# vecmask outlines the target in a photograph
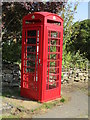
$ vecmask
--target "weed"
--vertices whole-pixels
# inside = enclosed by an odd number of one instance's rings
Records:
[[[59,101],[63,103],[65,102],[65,99],[63,98]]]
[[[45,107],[46,109],[50,109],[51,107],[51,105],[46,104]]]
[[[34,112],[33,108],[31,111],[32,112]]]
[[[46,109],[49,109],[57,105],[60,101],[56,100],[58,101],[54,101],[46,103],[45,103],[41,106]]]
[[[52,103],[44,103],[42,107],[46,109],[50,109],[52,107]]]

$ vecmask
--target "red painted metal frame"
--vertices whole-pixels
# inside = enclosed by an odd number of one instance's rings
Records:
[[[58,98],[61,96],[61,77],[62,59],[62,53],[63,35],[63,19],[59,16],[58,15],[46,12],[35,12],[35,13],[27,15],[23,18],[23,22],[22,39],[22,46],[21,71],[21,96],[36,100],[40,101],[41,102],[46,102],[46,101]],[[29,81],[32,79],[33,80],[30,84],[32,84],[34,80],[32,77],[31,73],[28,73],[25,71],[27,73],[25,75],[24,70],[24,60],[25,62],[25,70],[26,70],[27,67],[30,68],[26,65],[27,60],[29,60],[33,61],[32,59],[28,58],[27,57],[27,50],[24,49],[27,44],[26,42],[25,44],[25,30],[27,34],[27,30],[39,30],[39,47],[38,68],[37,70],[38,74],[37,91],[34,91],[28,88],[29,83],[26,84],[26,88],[23,87],[24,82],[25,82],[24,78],[25,76],[26,80],[30,80]],[[49,82],[49,79],[48,82],[48,90],[47,87],[47,71],[48,69],[48,76],[49,78],[49,72],[51,68],[55,68],[55,72],[56,70],[60,73],[50,73],[53,76],[57,76],[58,80],[55,81],[57,85],[59,86],[51,89],[49,89],[49,86],[53,84],[55,82]],[[48,39],[51,40],[51,39],[53,40],[60,41],[60,45],[58,41],[56,47],[56,52],[48,52],[48,46],[50,50],[51,45],[49,40],[49,45],[48,43]],[[48,36],[48,31],[54,31],[59,33],[60,31],[60,39],[59,36],[55,38],[52,38],[50,34],[50,36]],[[60,57],[58,60],[58,56],[56,60],[50,59],[50,54],[59,54],[56,56],[60,55]],[[50,62],[55,62],[55,67],[49,67],[51,66],[49,64],[47,69],[47,62],[50,64]],[[30,54],[34,54],[36,53],[30,52],[28,53]],[[35,81],[36,79],[36,71],[35,72]],[[26,24],[27,20],[30,23]],[[30,44],[27,46],[32,46],[32,44]],[[26,56],[26,58],[24,58],[24,53]],[[55,23],[59,24],[60,25],[53,24]],[[59,64],[59,66],[56,66],[56,64]],[[26,41],[27,39],[27,35],[26,36]],[[36,47],[37,48],[37,44],[36,42]],[[37,54],[36,55],[36,60],[37,58]],[[49,60],[48,57],[48,53],[49,55]],[[37,40],[37,36],[36,34],[36,38]],[[37,49],[36,48],[36,50],[37,53]],[[59,50],[60,48],[60,52]],[[36,66],[35,69],[36,70]]]

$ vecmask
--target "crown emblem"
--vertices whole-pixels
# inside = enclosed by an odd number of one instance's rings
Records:
[[[35,19],[35,16],[33,14],[32,19]]]
[[[56,20],[56,18],[57,17],[53,16],[53,20]]]

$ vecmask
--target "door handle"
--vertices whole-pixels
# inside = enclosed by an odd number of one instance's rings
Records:
[[[39,59],[39,65],[43,65],[41,63],[41,59]]]
[[[39,65],[41,61],[39,58]]]

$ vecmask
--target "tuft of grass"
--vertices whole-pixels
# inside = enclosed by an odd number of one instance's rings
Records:
[[[31,111],[32,112],[34,112],[33,108]]]
[[[46,109],[50,109],[52,106],[52,104],[50,103],[44,103],[42,107]]]
[[[65,99],[63,98],[59,101],[63,103],[65,102]]]
[[[48,102],[41,104],[43,105],[39,108],[39,110],[42,109],[50,109],[55,106],[59,105],[62,101],[63,104],[65,102],[65,98],[63,98],[60,100],[61,99],[57,100]],[[38,109],[34,110],[37,111]]]

